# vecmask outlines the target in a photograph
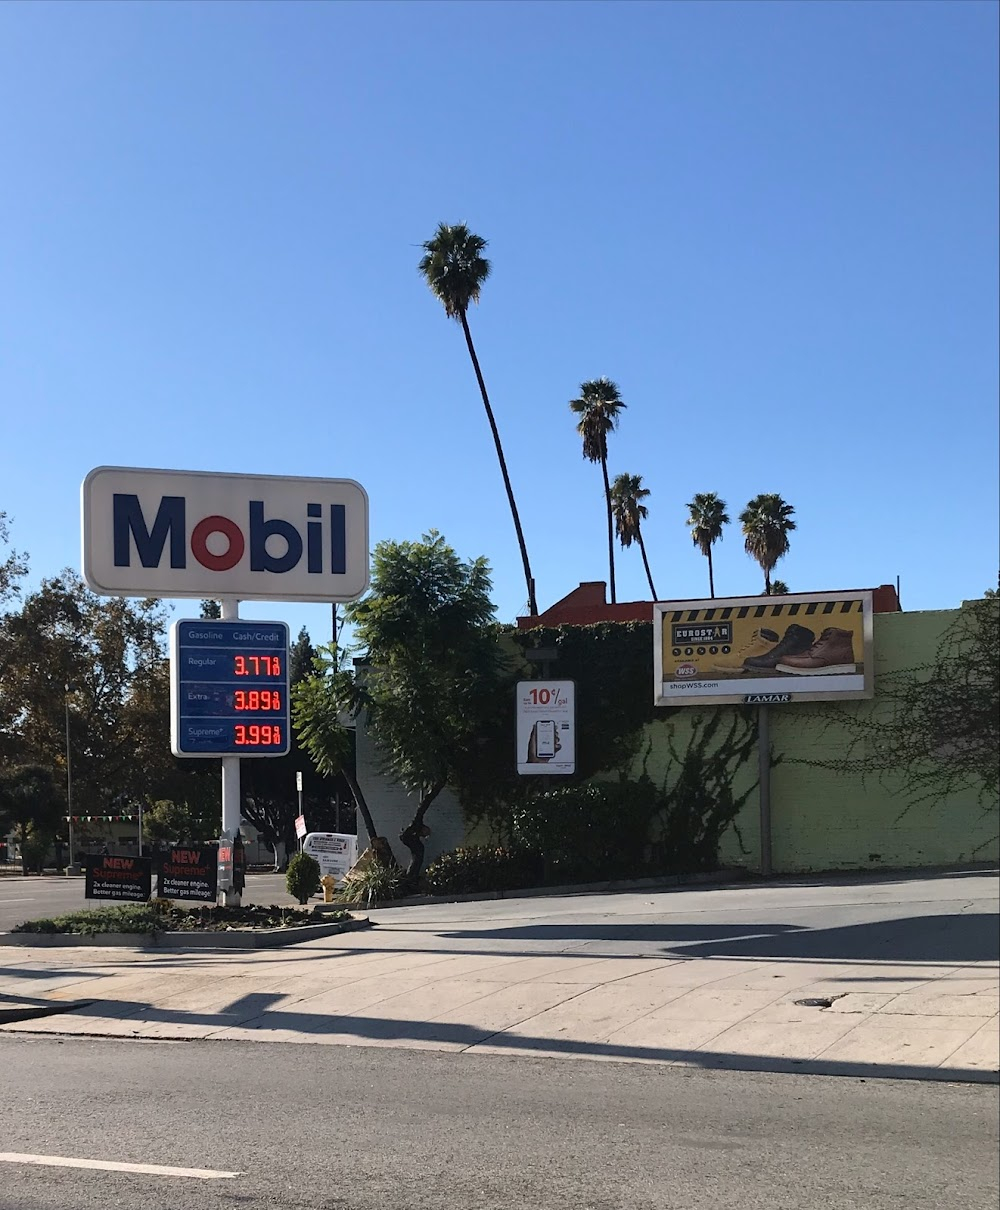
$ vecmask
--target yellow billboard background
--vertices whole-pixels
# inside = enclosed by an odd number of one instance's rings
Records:
[[[658,645],[656,698],[661,704],[709,700],[742,701],[745,696],[760,693],[786,693],[799,700],[871,696],[871,593],[852,593],[721,599],[715,601],[659,603],[655,606]]]

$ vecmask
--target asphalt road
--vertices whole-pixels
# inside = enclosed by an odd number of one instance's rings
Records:
[[[4,1093],[0,1114],[0,1204],[7,1210],[108,1210],[113,1207],[182,1210],[510,1210],[890,1210],[995,1210],[997,1201],[998,1088],[729,1072],[684,1071],[635,1064],[587,1063],[336,1047],[323,1048],[218,1042],[161,1044],[0,1037]],[[43,1166],[9,1158],[13,1154],[199,1169],[183,1176]],[[241,1174],[205,1179],[204,1170]]]

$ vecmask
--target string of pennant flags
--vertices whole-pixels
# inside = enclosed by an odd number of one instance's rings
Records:
[[[113,822],[137,820],[139,816],[138,812],[129,814],[99,815],[76,815],[63,817],[67,821],[72,820],[74,823],[79,822]]]

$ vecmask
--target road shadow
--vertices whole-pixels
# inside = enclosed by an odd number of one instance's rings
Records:
[[[985,913],[955,913],[911,917],[827,928],[816,928],[766,923],[725,926],[650,924],[631,925],[600,921],[589,924],[538,924],[487,930],[454,931],[441,934],[451,939],[489,939],[523,943],[529,941],[622,943],[626,942],[663,943],[662,955],[678,958],[721,958],[906,962],[952,964],[1000,960],[1000,915]]]

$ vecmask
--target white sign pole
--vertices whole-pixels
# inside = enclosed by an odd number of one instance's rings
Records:
[[[222,836],[234,843],[239,832],[241,797],[240,772],[240,757],[225,756],[221,758],[222,774]],[[231,884],[229,887],[220,887],[218,892],[219,906],[238,907],[241,903],[241,895]],[[224,596],[221,600],[221,620],[235,620],[239,618],[239,599]],[[235,848],[234,844],[234,867],[235,862]],[[236,872],[233,868],[234,881]]]

